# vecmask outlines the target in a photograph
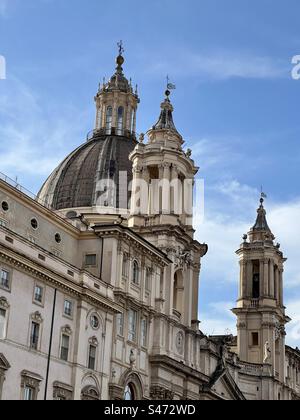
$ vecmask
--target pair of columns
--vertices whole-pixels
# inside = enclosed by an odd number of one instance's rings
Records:
[[[274,261],[269,259],[260,260],[260,266],[259,270],[260,274],[260,297],[269,297],[277,300],[277,301],[281,306],[283,303],[283,269],[276,267],[275,269]],[[253,277],[253,260],[242,260],[240,263],[241,268],[240,293],[240,298],[247,298],[252,295]]]

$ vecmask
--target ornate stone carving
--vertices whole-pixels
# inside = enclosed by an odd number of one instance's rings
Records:
[[[131,369],[134,369],[135,368],[136,358],[134,350],[132,349],[130,353],[130,363]]]
[[[269,342],[268,341],[265,343],[264,350],[264,358],[263,362],[264,364],[268,364],[270,362],[271,356],[271,351]]]
[[[10,306],[6,298],[5,297],[1,297],[0,300],[0,308],[5,310],[9,309]]]
[[[31,315],[31,319],[36,322],[38,323],[42,323],[43,321],[43,319],[41,313],[37,311],[38,312],[36,312]]]
[[[286,334],[284,325],[282,325],[278,322],[275,327],[275,340],[277,340],[281,338]]]
[[[176,259],[176,268],[186,269],[190,266],[192,262],[191,253],[188,251],[183,251],[179,248],[175,255]]]
[[[62,331],[62,333],[69,335],[73,334],[72,333],[72,330],[70,326],[68,325],[67,325],[63,327],[61,331]]]
[[[93,336],[95,337],[91,337],[89,340],[89,344],[93,345],[93,346],[97,347],[99,343],[97,337]]]
[[[34,391],[34,398],[32,399],[36,400],[37,398],[38,393],[40,389],[39,386],[43,379],[40,375],[23,370],[21,373],[21,386],[24,390],[27,386],[28,387],[32,388]]]
[[[160,386],[152,386],[150,392],[150,396],[151,400],[166,400],[164,401],[173,400],[174,398],[175,393],[167,389]]]
[[[69,385],[58,382],[54,382],[53,385],[53,396],[54,400],[72,400],[73,398],[73,387],[69,386]]]
[[[176,337],[176,348],[179,354],[182,355],[184,351],[184,336],[183,332],[179,332]]]

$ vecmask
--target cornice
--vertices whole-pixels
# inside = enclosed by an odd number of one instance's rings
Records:
[[[99,306],[113,313],[119,313],[120,311],[118,306],[113,302],[108,302],[110,298],[104,297],[85,286],[68,279],[59,274],[20,254],[7,248],[2,244],[0,244],[0,260],[37,279],[50,284],[54,287],[67,292],[77,297],[85,300],[94,305]]]
[[[75,227],[52,210],[44,206],[40,203],[29,196],[13,187],[4,181],[0,179],[0,187],[8,194],[14,197],[15,200],[24,205],[26,205],[31,208],[35,211],[40,213],[44,215],[47,219],[52,219],[51,222],[55,224],[60,226],[60,228],[66,231],[77,238],[80,234],[80,230]]]

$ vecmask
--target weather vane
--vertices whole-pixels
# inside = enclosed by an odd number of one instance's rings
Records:
[[[267,198],[267,194],[263,191],[263,186],[261,186],[261,199],[266,199]]]
[[[124,47],[123,46],[123,42],[121,39],[120,42],[117,43],[117,45],[119,49],[119,55],[122,55],[125,51]]]
[[[176,85],[171,83],[170,80],[169,76],[167,74],[167,89],[170,90],[174,90],[176,89]]]

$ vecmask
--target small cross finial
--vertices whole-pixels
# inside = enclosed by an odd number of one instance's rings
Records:
[[[121,39],[117,44],[117,45],[119,49],[119,55],[122,56],[122,55],[125,51],[124,47],[123,46],[123,42]]]

